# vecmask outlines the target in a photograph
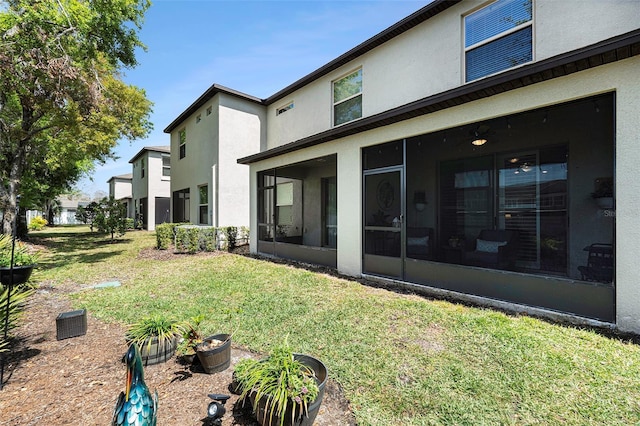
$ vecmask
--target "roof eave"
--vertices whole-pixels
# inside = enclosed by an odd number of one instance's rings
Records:
[[[589,46],[526,65],[506,72],[469,83],[362,119],[259,153],[237,159],[238,164],[249,164],[348,136],[431,113],[526,86],[628,58],[640,54],[640,29],[638,29],[600,42]]]
[[[144,147],[129,160],[129,163],[133,163],[146,152],[150,152],[169,153],[170,155],[170,148],[168,145],[166,148],[152,147]]]
[[[330,62],[298,80],[290,85],[264,100],[264,104],[268,105],[279,100],[319,78],[327,74],[386,42],[407,31],[456,4],[463,0],[435,0],[422,8],[381,32],[348,51]]]
[[[213,84],[195,101],[172,122],[164,129],[164,133],[170,133],[185,120],[217,94],[222,93],[230,95],[245,100],[262,105],[264,105],[264,101],[261,99],[224,86],[217,84]]]

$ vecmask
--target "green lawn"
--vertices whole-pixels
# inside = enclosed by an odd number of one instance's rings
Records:
[[[602,336],[593,332],[555,325],[524,316],[510,316],[493,310],[476,308],[363,286],[359,283],[255,259],[228,254],[212,257],[183,255],[171,260],[139,259],[139,250],[155,246],[154,233],[130,232],[118,244],[105,243],[107,238],[88,233],[88,228],[59,228],[31,234],[33,239],[49,249],[34,277],[40,284],[79,289],[104,281],[121,280],[122,287],[97,290],[84,290],[73,293],[74,305],[106,321],[132,322],[148,314],[170,312],[177,320],[206,313],[205,330],[212,332],[234,332],[234,342],[256,351],[267,351],[272,343],[282,340],[287,332],[294,350],[315,355],[326,363],[330,376],[342,386],[360,425],[431,424],[522,424],[625,425],[640,424],[640,347],[634,344]]]

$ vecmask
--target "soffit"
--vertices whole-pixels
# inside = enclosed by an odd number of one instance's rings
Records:
[[[359,133],[449,108],[505,92],[621,60],[640,54],[640,30],[636,30],[574,51],[569,52],[541,61],[532,63],[503,73],[466,84],[375,115],[371,116],[259,153],[238,159],[239,164],[248,164]]]

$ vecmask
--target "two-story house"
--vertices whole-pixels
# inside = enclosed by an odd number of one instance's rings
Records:
[[[172,206],[171,215],[173,222],[188,222],[199,225],[224,226],[249,226],[249,168],[237,163],[237,159],[263,150],[266,128],[266,111],[260,99],[214,84],[164,130],[171,135],[171,153],[173,173],[171,182]]]
[[[230,99],[251,109],[256,125],[251,137],[259,139],[259,149],[237,161],[249,166],[251,234],[250,251],[333,266],[345,274],[387,280],[389,284],[542,315],[613,327],[640,334],[640,276],[635,264],[640,236],[636,213],[640,207],[640,185],[634,175],[639,158],[635,125],[640,112],[640,1],[565,2],[553,0],[435,1],[266,99],[256,99],[215,85],[166,130],[172,132],[172,154],[191,141],[189,133],[212,99]]]
[[[170,195],[171,173],[171,160],[169,146],[150,146],[142,148],[129,162],[133,168],[131,184],[134,216],[136,222],[149,231],[155,230],[156,225],[170,221]]]
[[[121,175],[113,176],[106,182],[109,184],[109,196],[123,203],[126,208],[128,218],[134,218],[134,207],[132,201],[132,174],[130,173]]]

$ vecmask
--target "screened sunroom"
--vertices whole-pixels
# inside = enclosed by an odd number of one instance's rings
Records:
[[[336,267],[337,219],[337,203],[336,154],[317,158],[307,161],[267,170],[258,173],[258,251],[265,254]]]
[[[362,149],[363,189],[363,272],[454,291],[565,312],[605,321],[614,321],[615,243],[614,161],[615,95],[610,93],[468,124]]]

